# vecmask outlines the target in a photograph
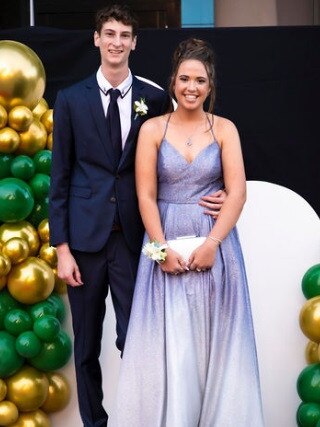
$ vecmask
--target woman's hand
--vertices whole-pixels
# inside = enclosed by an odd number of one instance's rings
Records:
[[[212,241],[207,239],[204,243],[194,250],[190,256],[187,265],[190,270],[203,271],[210,269],[214,264],[216,253],[218,246],[217,242]]]
[[[169,274],[173,274],[177,275],[185,272],[189,270],[189,269],[186,262],[181,255],[172,249],[171,248],[167,248],[166,250],[167,254],[165,262],[161,263],[160,265],[162,270],[167,273]]]

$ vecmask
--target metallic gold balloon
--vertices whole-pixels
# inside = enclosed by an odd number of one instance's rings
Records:
[[[12,264],[16,264],[26,259],[29,255],[30,251],[28,243],[26,240],[19,237],[14,237],[3,243],[2,252],[5,255],[9,257]]]
[[[27,131],[20,133],[20,142],[19,146],[16,151],[16,154],[24,154],[32,156],[37,152],[45,148],[47,139],[47,134],[46,130],[44,126],[38,119],[34,119]]]
[[[46,401],[44,403],[40,408],[47,413],[59,411],[66,407],[70,400],[70,387],[68,382],[65,376],[59,373],[55,372],[47,372],[46,375],[48,379],[49,383],[49,389]]]
[[[16,405],[10,401],[5,400],[5,401],[0,402],[0,425],[3,426],[8,426],[17,421],[19,414],[18,409]]]
[[[13,223],[5,223],[0,226],[0,241],[2,244],[12,238],[17,237],[21,238],[27,241],[29,246],[31,256],[37,254],[40,246],[39,237],[36,229],[29,222],[25,221],[20,221]]]
[[[53,132],[53,109],[48,109],[41,117],[40,121],[45,127],[48,134]]]
[[[10,427],[51,427],[51,424],[49,418],[44,412],[39,409],[38,410],[30,412],[20,414],[19,418],[18,419],[14,424],[10,425]]]
[[[42,220],[38,226],[38,233],[42,242],[44,243],[48,243],[49,241],[49,222],[47,218],[43,220]]]
[[[18,133],[14,130],[8,127],[4,127],[3,129],[0,129],[0,153],[6,153],[4,154],[12,153],[18,149],[20,142],[20,137]]]
[[[6,286],[7,280],[7,276],[0,276],[0,291]]]
[[[311,341],[309,341],[305,349],[305,358],[307,363],[309,364],[318,363],[320,362],[319,357],[319,344]]]
[[[49,133],[48,135],[46,147],[48,147],[46,148],[52,151],[53,143],[53,133]]]
[[[301,329],[304,334],[312,341],[316,343],[320,343],[320,296],[316,296],[306,301],[302,308],[300,312],[299,320]]]
[[[55,281],[53,272],[49,265],[44,261],[35,257],[31,257],[12,267],[12,268],[8,276],[7,287],[11,295],[18,301],[25,304],[34,304],[44,300],[50,295],[54,288],[54,283]]]
[[[54,268],[53,269],[55,280],[54,287],[54,291],[59,294],[62,295],[67,293],[67,286],[68,286],[65,281],[59,278],[57,274],[57,270],[58,269]]]
[[[0,106],[0,129],[6,126],[8,117],[8,114],[5,108],[1,105]]]
[[[43,95],[45,87],[45,71],[42,63],[40,59],[32,49],[21,43],[9,40],[2,40],[0,43],[0,55],[1,59],[0,68],[0,95],[1,93],[0,103],[8,110],[17,105],[24,105],[31,109],[35,108],[39,101]]]
[[[34,411],[40,407],[45,401],[48,395],[49,383],[48,379],[44,373],[28,365],[24,365],[18,372],[7,379],[7,399],[13,402],[17,406],[20,411]]]
[[[6,398],[7,390],[7,386],[4,380],[2,379],[0,379],[0,401],[4,400],[5,396]]]
[[[8,118],[8,122],[10,127],[19,132],[26,132],[33,121],[34,117],[32,111],[28,108],[25,106],[17,106],[12,109],[9,113]]]
[[[43,98],[41,98],[39,102],[33,110],[32,110],[34,117],[40,120],[41,116],[45,113],[44,112],[48,110],[49,108],[47,101]]]
[[[6,255],[2,253],[0,253],[0,276],[6,276],[9,272],[11,268],[11,263],[10,258]]]
[[[45,243],[40,247],[39,254],[39,258],[40,258],[45,261],[51,266],[49,267],[55,268],[57,265],[57,255],[56,248],[52,246],[49,245],[49,243]]]

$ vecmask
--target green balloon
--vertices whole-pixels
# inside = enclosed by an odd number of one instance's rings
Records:
[[[29,216],[33,208],[34,204],[34,200],[32,192],[29,186],[23,181],[19,179],[15,178],[5,178],[0,181],[0,221],[7,222],[14,222],[23,220]]]
[[[37,228],[41,221],[44,219],[48,218],[48,212],[49,200],[47,196],[46,198],[40,201],[36,202],[32,211],[30,215],[27,220],[35,227]]]
[[[39,150],[35,155],[33,159],[35,164],[37,174],[38,173],[42,173],[48,175],[50,175],[51,168],[51,164],[52,152],[49,150]]]
[[[11,176],[11,173],[10,168],[11,162],[14,157],[13,155],[9,154],[0,154],[0,179],[2,179]]]
[[[4,319],[4,326],[7,331],[13,335],[17,336],[23,332],[27,331],[32,329],[33,323],[31,318],[27,311],[20,309],[11,309],[6,315]]]
[[[303,369],[299,376],[297,380],[297,389],[299,396],[303,402],[307,402],[320,403],[320,363],[318,363],[309,365]]]
[[[27,181],[34,175],[35,171],[35,167],[33,161],[29,156],[25,155],[19,155],[13,159],[10,166],[11,174],[15,177],[25,181]]]
[[[27,309],[33,321],[35,321],[43,316],[47,315],[51,315],[56,317],[57,311],[56,307],[54,307],[51,303],[46,300],[39,302],[28,307]]]
[[[307,270],[302,279],[302,289],[304,296],[308,299],[320,295],[320,264],[316,264]]]
[[[36,356],[40,353],[42,345],[40,340],[36,334],[32,331],[28,331],[21,333],[16,339],[15,346],[17,353],[21,356],[25,358],[31,358]]]
[[[46,315],[41,317],[34,322],[33,329],[35,333],[42,341],[46,342],[50,342],[54,340],[57,336],[61,329],[61,325],[58,319],[55,317],[51,315]]]
[[[30,179],[29,184],[33,193],[35,199],[40,200],[48,196],[49,189],[50,183],[50,177],[47,175],[39,173],[37,173]]]
[[[320,419],[315,425],[315,427],[320,427]]]
[[[0,292],[0,329],[4,329],[4,320],[7,313],[11,310],[20,306],[20,304],[13,298],[9,292],[5,289]]]
[[[51,303],[56,309],[56,316],[61,323],[64,321],[66,314],[66,310],[65,305],[63,300],[58,294],[53,292],[46,300],[47,301]]]
[[[297,411],[297,421],[299,426],[302,427],[314,427],[320,418],[320,405],[316,403],[312,403],[308,402],[309,403],[301,403]]]
[[[51,371],[59,369],[63,367],[69,360],[71,356],[72,352],[72,346],[71,341],[69,337],[66,332],[60,331],[57,336],[52,342],[44,343],[43,344],[41,351],[36,357],[30,359],[29,363],[36,368],[43,371]]]
[[[16,340],[14,336],[5,331],[0,331],[0,378],[8,377],[12,375],[20,369],[24,362],[24,359],[17,352],[15,346],[15,342]]]

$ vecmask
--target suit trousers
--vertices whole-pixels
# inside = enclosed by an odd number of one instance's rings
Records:
[[[132,253],[127,246],[122,231],[112,231],[105,247],[100,252],[90,253],[71,250],[79,267],[83,285],[78,287],[68,286],[68,294],[71,310],[74,335],[74,352],[79,408],[84,427],[103,427],[107,425],[108,416],[102,405],[103,396],[102,387],[102,374],[99,359],[103,329],[103,323],[106,309],[105,302],[110,287],[116,319],[116,329],[117,335],[116,346],[122,353],[124,345],[129,319],[139,258],[139,254]],[[103,374],[108,376],[108,371]]]

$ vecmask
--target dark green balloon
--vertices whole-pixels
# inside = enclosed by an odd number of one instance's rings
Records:
[[[15,345],[16,338],[7,332],[5,331],[0,331],[0,378],[5,378],[10,376],[17,372],[24,363],[24,359],[18,354],[16,350]]]
[[[297,390],[300,398],[303,402],[307,402],[320,403],[320,363],[309,365],[303,369],[299,376],[297,380]]]
[[[32,211],[30,215],[27,219],[33,226],[37,228],[41,221],[44,219],[48,218],[48,210],[49,200],[47,196],[45,199],[36,202]]]
[[[57,336],[61,329],[61,325],[59,320],[54,316],[50,315],[46,315],[41,317],[35,321],[33,326],[33,330],[38,337],[43,341],[46,342],[50,342],[54,340]]]
[[[66,315],[66,311],[65,304],[63,300],[58,294],[53,292],[46,300],[47,301],[51,303],[56,309],[56,316],[59,320],[62,323],[64,320]]]
[[[301,403],[297,411],[297,420],[299,427],[314,427],[320,418],[320,405],[316,403]]]
[[[20,305],[11,295],[5,288],[4,290],[0,291],[0,330],[5,328],[4,327],[4,320],[7,313],[11,310],[15,308],[18,308]]]
[[[53,306],[49,301],[45,300],[40,302],[39,302],[30,306],[27,308],[28,312],[33,320],[34,321],[43,316],[47,315],[51,315],[56,317],[57,311],[56,307]]]
[[[36,334],[32,331],[27,331],[22,333],[16,338],[16,342],[15,345],[17,353],[21,356],[25,358],[31,358],[36,356],[40,353],[42,346],[42,344],[40,340]]]
[[[37,200],[41,200],[46,197],[48,196],[49,189],[50,183],[50,177],[47,175],[39,173],[36,173],[31,179],[29,182],[29,186],[30,186],[33,193],[35,199]]]
[[[316,264],[307,270],[302,279],[302,289],[304,296],[308,299],[320,295],[320,264]]]
[[[11,172],[10,167],[12,159],[13,161],[14,156],[10,154],[0,154],[0,179],[2,179],[11,176]]]
[[[5,178],[0,181],[0,221],[7,222],[14,222],[23,220],[28,217],[32,211],[34,204],[34,200],[32,192],[29,186],[23,181],[19,179],[15,178]]]
[[[29,156],[25,155],[20,155],[15,157],[12,161],[10,166],[11,174],[15,177],[25,181],[27,181],[34,175],[35,171],[35,167],[33,161]]]
[[[16,308],[9,311],[6,315],[4,319],[4,326],[7,331],[13,335],[17,336],[26,331],[31,330],[33,326],[33,322],[29,314],[24,310]]]
[[[35,164],[37,174],[38,173],[42,173],[48,175],[50,175],[51,167],[51,162],[52,154],[50,150],[39,150],[35,155],[33,159]]]
[[[41,351],[36,357],[29,359],[29,363],[36,368],[43,371],[51,371],[59,369],[63,367],[69,360],[71,356],[72,352],[72,346],[71,341],[69,337],[66,332],[60,331],[57,336],[56,339],[51,342],[47,343],[43,343]]]

